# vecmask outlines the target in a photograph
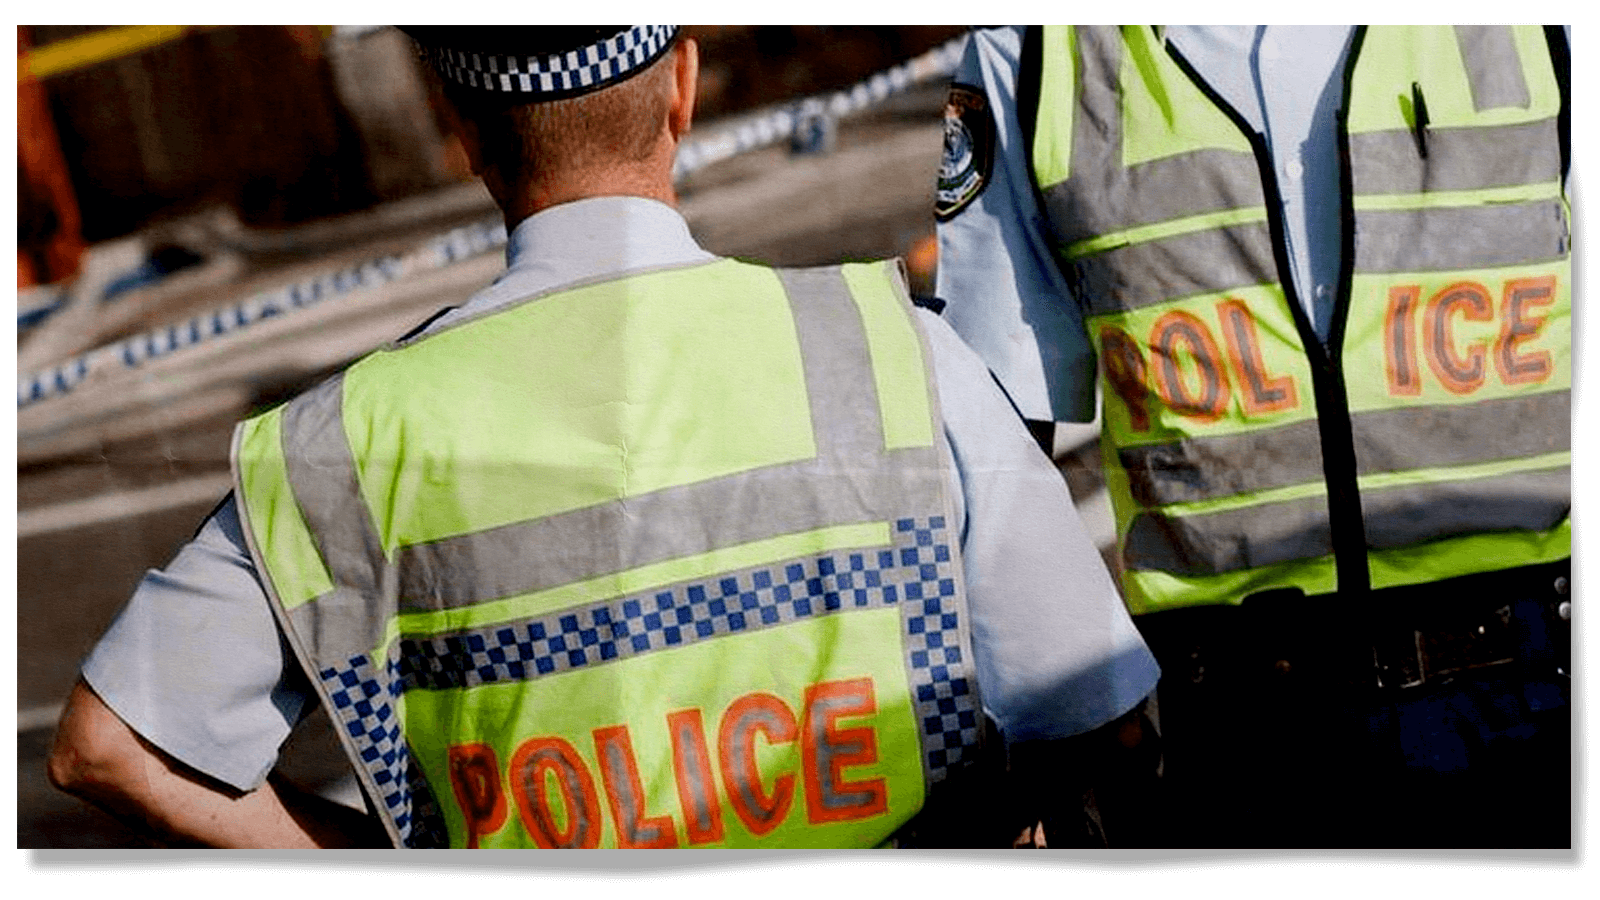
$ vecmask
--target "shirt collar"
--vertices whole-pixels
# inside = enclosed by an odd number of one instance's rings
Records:
[[[511,233],[506,250],[508,269],[505,277],[514,279],[537,278],[540,270],[556,280],[549,287],[640,269],[707,261],[715,258],[697,245],[679,211],[659,201],[638,197],[619,196],[589,198],[549,207],[520,222]]]
[[[708,262],[718,258],[699,247],[681,214],[668,204],[646,198],[619,196],[590,198],[548,207],[520,222],[509,235],[506,250],[507,270],[463,305],[434,321],[431,330],[563,287],[639,271]]]

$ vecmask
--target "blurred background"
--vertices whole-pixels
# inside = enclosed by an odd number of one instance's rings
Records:
[[[19,26],[18,163],[18,839],[20,848],[105,848],[145,846],[111,819],[49,787],[42,769],[56,720],[81,660],[147,569],[163,565],[227,491],[231,424],[291,395],[487,284],[503,267],[504,226],[434,106],[411,44],[385,26]],[[943,94],[958,55],[962,27],[697,26],[685,30],[701,42],[702,73],[696,127],[678,160],[680,204],[697,238],[711,252],[784,266],[903,256],[916,294],[930,294],[934,269],[932,194],[941,151]],[[359,805],[324,719],[313,718],[292,739],[282,767],[302,783]],[[1094,493],[1093,445],[1075,433],[1058,438],[1058,461],[1076,494]]]

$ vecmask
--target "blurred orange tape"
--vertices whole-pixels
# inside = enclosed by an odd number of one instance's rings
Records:
[[[141,25],[137,26],[118,26],[61,40],[19,55],[18,64],[19,83],[48,78],[140,52],[145,49],[175,40],[190,32],[217,26]]]

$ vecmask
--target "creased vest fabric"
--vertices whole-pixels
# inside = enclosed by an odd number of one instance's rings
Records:
[[[1262,591],[1296,588],[1308,593],[1403,586],[1570,557],[1570,208],[1564,192],[1559,124],[1564,100],[1544,33],[1537,27],[1471,26],[1373,27],[1358,30],[1350,54],[1340,126],[1345,270],[1328,346],[1320,342],[1282,275],[1288,267],[1275,184],[1264,144],[1149,27],[1046,27],[1040,31],[1038,106],[1032,121],[1031,164],[1056,248],[1080,304],[1103,371],[1103,448],[1127,596],[1134,612],[1233,602]]]
[[[562,289],[379,351],[299,399],[239,426],[233,458],[249,543],[290,640],[331,714],[366,790],[401,847],[876,846],[891,836],[950,772],[973,758],[981,732],[958,547],[928,360],[896,263],[779,271],[725,260]]]

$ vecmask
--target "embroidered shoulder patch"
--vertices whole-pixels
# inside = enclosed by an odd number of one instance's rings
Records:
[[[936,184],[935,215],[938,220],[946,221],[966,207],[980,194],[990,181],[994,156],[995,128],[986,95],[980,87],[956,83],[950,86],[944,109],[943,156]]]

